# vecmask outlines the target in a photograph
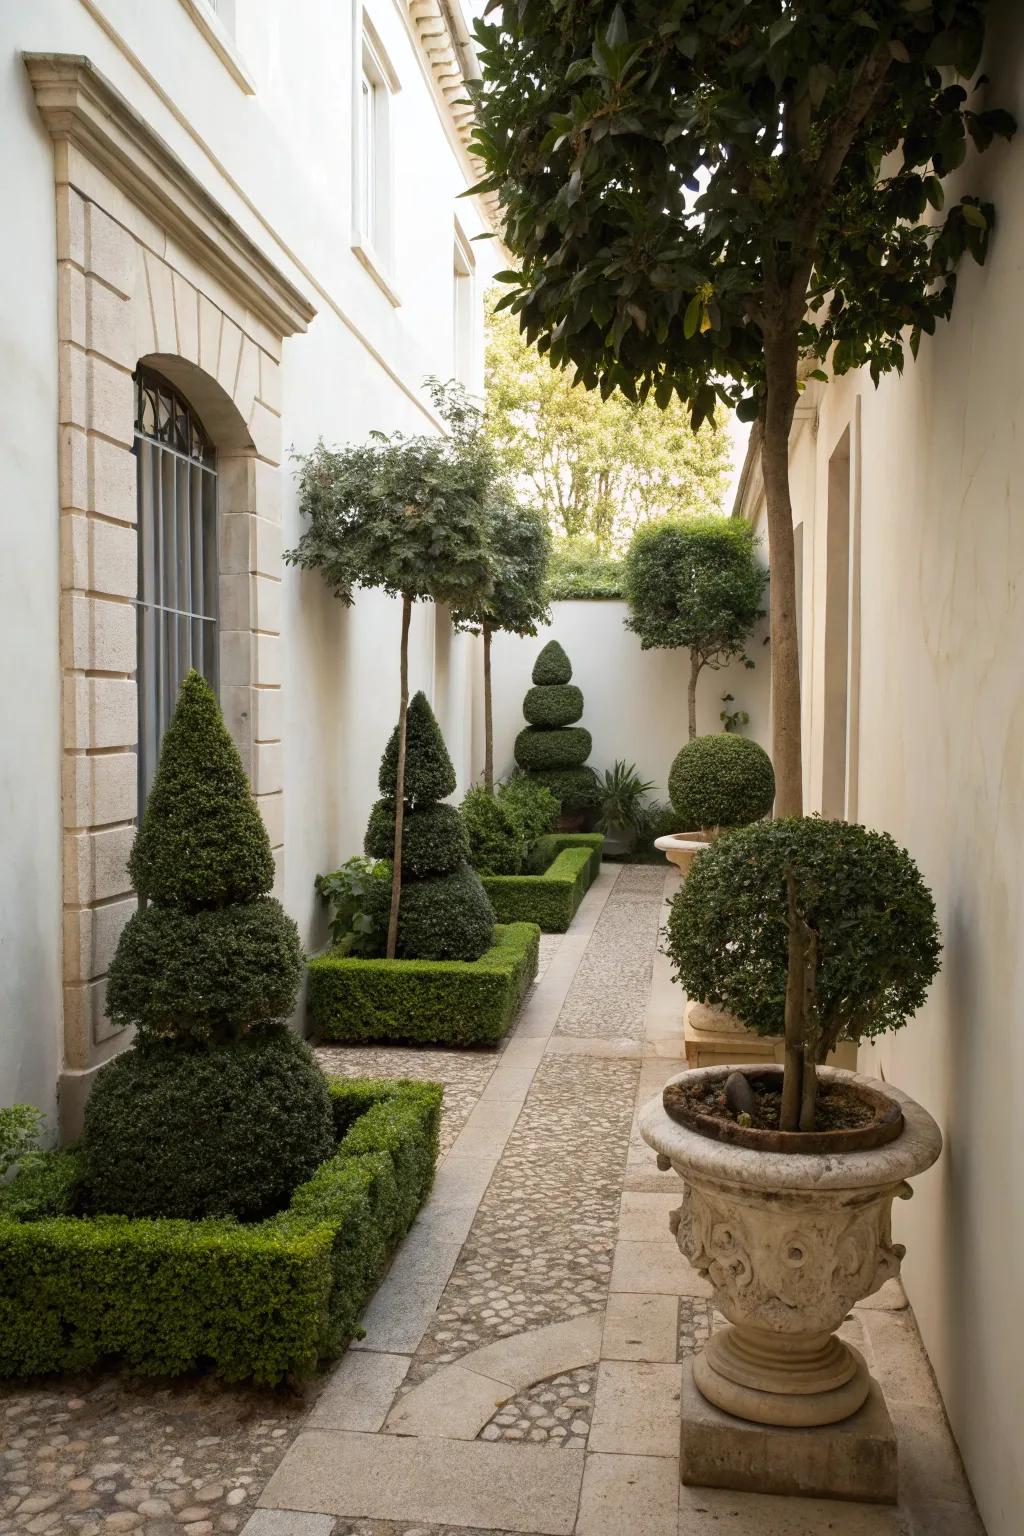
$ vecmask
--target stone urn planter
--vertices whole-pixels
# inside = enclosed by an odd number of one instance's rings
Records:
[[[685,1182],[682,1206],[671,1220],[681,1252],[713,1288],[714,1303],[730,1325],[716,1332],[694,1364],[694,1382],[705,1399],[727,1413],[758,1424],[792,1427],[829,1425],[851,1416],[866,1402],[871,1382],[863,1357],[835,1334],[851,1307],[899,1273],[904,1248],[890,1239],[892,1200],[912,1195],[908,1180],[933,1164],[941,1151],[941,1133],[930,1115],[902,1091],[851,1072],[819,1067],[820,1082],[850,1084],[876,1108],[872,1125],[859,1130],[783,1133],[728,1125],[717,1133],[681,1123],[667,1112],[662,1095],[650,1101],[641,1114],[641,1131],[664,1168],[672,1166]],[[731,1068],[713,1067],[682,1074],[667,1085],[690,1084],[723,1080]],[[750,1067],[751,1073],[779,1070]]]
[[[679,868],[683,876],[687,875],[696,856],[707,848],[719,834],[717,830],[693,830],[661,836],[655,839],[654,847],[665,854],[667,860]]]

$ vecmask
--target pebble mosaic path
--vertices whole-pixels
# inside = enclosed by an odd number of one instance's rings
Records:
[[[858,1309],[851,1326],[886,1394],[900,1438],[902,1503],[893,1509],[682,1488],[678,1468],[680,1362],[700,1349],[718,1321],[703,1281],[685,1264],[667,1227],[682,1192],[675,1174],[660,1173],[636,1129],[635,1111],[682,1066],[681,996],[657,947],[665,900],[678,877],[651,866],[605,866],[567,935],[542,940],[541,973],[508,1040],[495,1052],[323,1047],[316,1052],[326,1071],[348,1076],[403,1076],[445,1083],[442,1154],[435,1190],[364,1316],[365,1333],[324,1381],[300,1395],[229,1389],[212,1382],[138,1383],[110,1374],[63,1382],[0,1387],[0,1533],[171,1536],[611,1536],[983,1536],[905,1298]]]

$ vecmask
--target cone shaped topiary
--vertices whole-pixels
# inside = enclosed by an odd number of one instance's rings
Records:
[[[332,1117],[326,1083],[308,1051],[282,1027],[294,1006],[304,963],[297,928],[269,892],[275,874],[270,842],[210,685],[192,671],[183,683],[128,868],[150,903],[133,915],[123,931],[108,976],[107,1009],[114,1024],[136,1027],[136,1046],[101,1071],[86,1110],[82,1147],[86,1193],[91,1209],[120,1214],[185,1215],[181,1202],[169,1195],[172,1163],[183,1186],[200,1191],[187,1214],[250,1216],[286,1202],[291,1190],[331,1151]],[[215,1113],[229,1122],[236,1140],[232,1157],[214,1157],[209,1137],[184,1133],[180,1106],[199,1102],[197,1084],[219,1082]],[[152,1116],[134,1117],[139,1136],[149,1138],[145,1153],[126,1144],[125,1105],[142,1099],[154,1106]],[[272,1170],[274,1144],[289,1151]],[[274,1129],[269,1138],[256,1135],[257,1124]]]
[[[531,776],[536,775],[560,800],[563,814],[570,815],[586,809],[596,798],[596,780],[592,770],[584,766],[592,748],[592,738],[585,728],[575,724],[583,713],[583,695],[578,687],[571,684],[572,666],[567,654],[557,641],[550,641],[539,653],[532,672],[533,686],[526,694],[523,708],[528,724],[517,736],[513,750],[517,764]]]
[[[456,808],[437,803],[456,789],[456,775],[436,718],[423,692],[418,692],[408,704],[402,849],[403,881],[399,908],[397,956],[404,959],[475,960],[491,945],[495,917],[479,877],[467,862],[468,840]],[[379,782],[383,797],[372,809],[365,840],[365,851],[372,856],[391,857],[394,845],[398,730],[397,726],[382,757]]]

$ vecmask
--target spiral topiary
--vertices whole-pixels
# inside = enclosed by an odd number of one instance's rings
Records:
[[[330,1102],[323,1075],[283,1024],[294,1008],[303,964],[298,929],[269,891],[275,874],[270,842],[210,686],[193,670],[183,682],[129,866],[150,904],[133,915],[123,931],[108,975],[107,1008],[113,1023],[136,1028],[136,1045],[100,1072],[86,1108],[82,1142],[84,1198],[95,1211],[135,1215],[237,1215],[245,1219],[285,1203],[293,1189],[331,1152],[333,1134]]]
[[[560,801],[563,814],[571,815],[589,807],[596,800],[596,780],[592,770],[584,767],[592,747],[592,738],[586,728],[574,724],[584,712],[582,691],[570,683],[572,668],[568,656],[557,641],[550,641],[538,655],[532,673],[533,685],[524,698],[524,715],[529,723],[517,736],[514,748],[515,762],[532,777],[537,775]]]
[[[753,740],[728,733],[700,737],[684,746],[677,755],[670,770],[668,785],[670,799],[679,819],[680,831],[740,826],[760,819],[771,811],[775,793],[774,770],[768,754]]]
[[[403,831],[403,882],[399,906],[397,956],[405,959],[475,960],[491,945],[495,917],[478,875],[468,864],[469,844],[463,821],[455,807],[436,803],[455,789],[456,777],[440,728],[423,692],[416,693],[407,711]],[[374,857],[391,858],[394,848],[398,730],[396,726],[382,759],[379,782],[383,798],[373,806],[367,830],[364,850]]]

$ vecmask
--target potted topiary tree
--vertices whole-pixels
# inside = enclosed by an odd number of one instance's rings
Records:
[[[669,773],[669,799],[685,831],[657,838],[655,845],[686,874],[695,856],[724,830],[756,821],[770,813],[776,790],[771,758],[756,742],[730,733],[702,736],[684,746],[674,760]]]
[[[755,534],[746,521],[712,515],[666,518],[638,527],[623,560],[623,589],[630,611],[624,625],[639,636],[642,648],[683,648],[690,654],[687,693],[689,742],[697,737],[696,702],[697,683],[704,668],[717,669],[740,657],[751,668],[754,663],[743,652],[750,631],[764,612],[760,604],[767,574],[755,559]]]
[[[533,685],[524,696],[523,712],[528,724],[517,736],[514,747],[515,761],[531,778],[547,787],[561,803],[562,815],[559,825],[566,829],[582,825],[584,814],[596,801],[596,780],[593,770],[585,765],[591,750],[592,740],[589,731],[575,724],[583,714],[583,694],[572,682],[572,666],[567,654],[557,641],[551,640],[539,653],[532,672]]]
[[[820,1064],[840,1039],[862,1040],[899,1027],[920,1007],[939,965],[940,944],[932,899],[913,861],[888,835],[841,822],[794,818],[754,824],[729,833],[703,854],[673,902],[667,928],[667,951],[686,990],[725,1006],[757,1034],[785,1034],[785,1067],[704,1068],[677,1076],[641,1115],[643,1136],[686,1180],[676,1235],[682,1252],[713,1287],[715,1303],[732,1325],[716,1334],[694,1366],[694,1380],[706,1398],[729,1413],[761,1423],[793,1426],[833,1423],[857,1411],[871,1382],[862,1358],[834,1333],[852,1305],[898,1273],[904,1249],[890,1239],[892,1199],[910,1194],[905,1180],[931,1166],[942,1143],[932,1118],[899,1089]]]
[[[272,847],[210,685],[194,670],[184,680],[129,862],[129,871],[143,903],[122,932],[109,972],[106,1009],[114,1024],[135,1028],[135,1044],[99,1072],[87,1105],[81,1146],[87,1202],[91,1210],[138,1217],[259,1219],[285,1206],[291,1194],[335,1148],[328,1087],[307,1046],[285,1024],[294,1007],[304,964],[297,928],[269,892],[275,879]]]
[[[462,817],[455,807],[442,802],[456,789],[456,775],[438,723],[423,692],[415,694],[407,714],[405,769],[400,792],[398,787],[399,727],[395,728],[382,759],[379,780],[382,797],[372,808],[365,840],[365,852],[373,857],[389,858],[394,845],[398,795],[405,801],[402,822],[402,858],[405,875],[398,915],[397,956],[408,959],[476,961],[491,944],[494,930],[494,914],[478,875],[468,862],[469,843]]]

